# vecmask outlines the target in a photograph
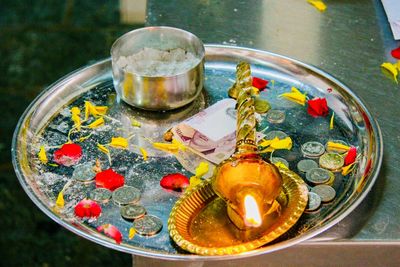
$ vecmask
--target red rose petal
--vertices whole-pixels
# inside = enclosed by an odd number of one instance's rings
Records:
[[[82,150],[81,146],[73,143],[71,144],[65,144],[59,149],[55,151],[53,155],[53,159],[57,164],[66,166],[68,167],[74,165],[78,163],[82,157]]]
[[[393,57],[400,60],[400,47],[397,48],[392,50],[391,53],[392,57]]]
[[[99,217],[101,212],[101,208],[100,205],[95,202],[95,201],[87,199],[83,199],[75,206],[74,211],[75,215],[80,218],[84,218],[86,217],[91,218],[95,218]]]
[[[174,174],[169,174],[165,176],[160,180],[160,184],[164,189],[178,191],[183,191],[183,189],[189,186],[189,179],[185,176],[179,173],[172,173]]]
[[[344,159],[344,166],[346,166],[353,163],[356,159],[357,154],[357,150],[356,147],[351,147],[348,152],[345,158]]]
[[[114,239],[117,244],[120,244],[122,240],[122,235],[118,228],[111,224],[105,224],[98,227],[97,226],[97,231],[102,232],[103,232],[108,236]]]
[[[112,191],[124,185],[124,176],[121,175],[117,173],[110,168],[101,172],[97,173],[95,177],[95,181],[96,187],[99,187],[108,189]]]
[[[322,116],[326,116],[329,114],[329,110],[327,104],[327,102],[325,98],[315,98],[311,100],[308,100],[308,104],[307,111],[311,116],[315,117]]]
[[[259,89],[260,90],[265,89],[267,86],[269,82],[266,80],[256,77],[252,77],[252,86],[253,86]]]

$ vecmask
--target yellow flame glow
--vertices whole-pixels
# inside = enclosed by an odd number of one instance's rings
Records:
[[[245,222],[246,226],[253,227],[258,227],[261,225],[262,221],[260,212],[256,201],[254,197],[250,195],[246,195],[244,199],[245,217]]]

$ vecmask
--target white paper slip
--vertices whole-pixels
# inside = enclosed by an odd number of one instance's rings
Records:
[[[400,38],[400,0],[382,0],[382,3],[388,18],[389,23],[391,27],[393,35],[395,40],[399,40]]]

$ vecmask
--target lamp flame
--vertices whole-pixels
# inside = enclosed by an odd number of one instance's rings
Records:
[[[254,197],[251,195],[246,195],[244,199],[245,218],[245,222],[246,226],[251,227],[259,227],[262,223],[261,215],[256,201]]]

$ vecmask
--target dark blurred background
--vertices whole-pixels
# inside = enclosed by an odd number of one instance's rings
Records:
[[[15,175],[11,162],[10,150],[13,132],[19,118],[32,100],[46,87],[66,74],[80,67],[109,56],[109,50],[114,40],[122,34],[135,28],[142,27],[144,23],[144,1],[117,1],[95,0],[75,1],[71,0],[59,1],[37,0],[33,1],[15,0],[0,0],[0,105],[1,109],[0,150],[0,266],[131,266],[131,255],[108,249],[79,237],[69,232],[50,219],[33,204],[22,189]]]

